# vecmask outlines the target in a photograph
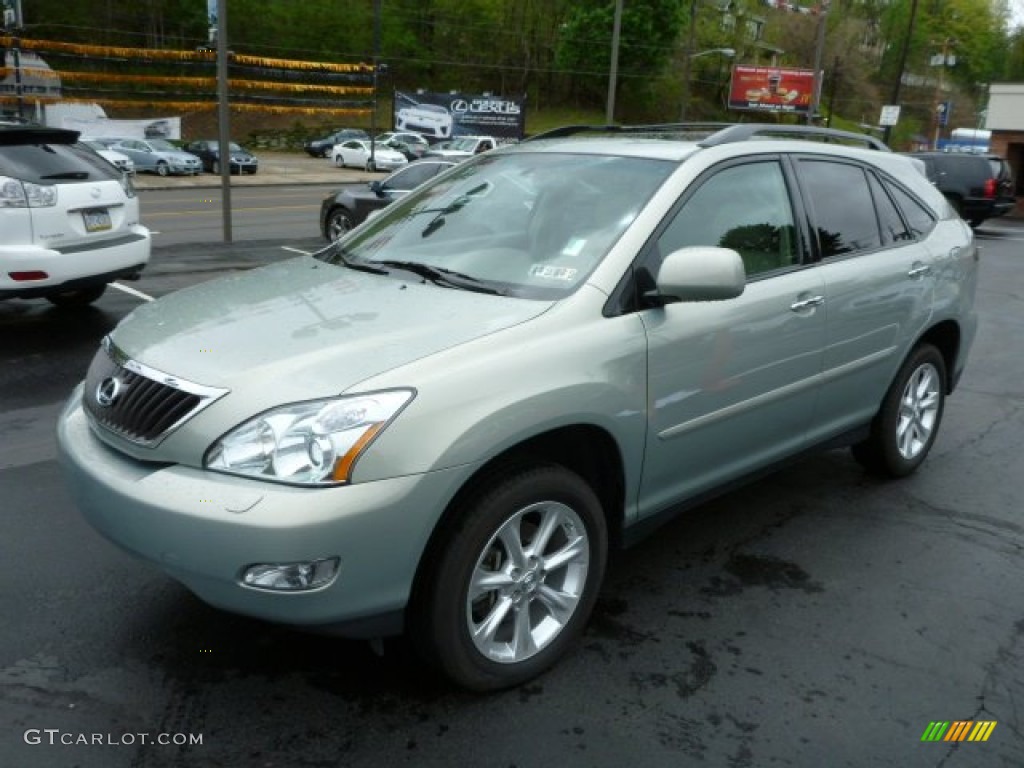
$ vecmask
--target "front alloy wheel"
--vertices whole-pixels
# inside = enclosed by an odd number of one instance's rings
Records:
[[[512,472],[464,506],[437,552],[437,566],[426,573],[421,597],[415,602],[414,635],[426,657],[458,683],[473,690],[492,690],[526,682],[554,663],[580,635],[594,605],[604,569],[607,546],[606,526],[601,504],[589,486],[577,475],[557,465],[543,465]]]
[[[165,162],[162,161],[157,164],[156,169],[157,174],[163,177],[168,176],[170,172],[169,165]]]
[[[339,208],[330,212],[327,219],[325,235],[328,240],[333,241],[338,239],[354,227],[354,222],[349,212],[344,209]]]

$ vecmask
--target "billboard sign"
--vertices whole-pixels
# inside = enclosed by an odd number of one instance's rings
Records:
[[[729,108],[735,110],[764,111],[794,113],[807,113],[810,108],[814,86],[814,70],[772,67],[734,66],[732,72],[729,101]]]
[[[520,100],[481,95],[453,93],[446,94],[423,92],[413,94],[395,92],[394,130],[419,133],[432,142],[470,135],[485,135],[507,140],[522,139],[525,127],[525,108]]]
[[[181,117],[169,117],[150,119],[114,119],[103,117],[85,117],[77,115],[63,116],[61,127],[79,131],[84,138],[118,138],[151,139],[157,138],[181,140]]]

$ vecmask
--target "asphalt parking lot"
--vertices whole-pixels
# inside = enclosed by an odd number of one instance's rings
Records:
[[[1016,703],[1024,700],[1024,529],[1019,504],[1024,488],[1020,435],[1024,426],[1023,222],[1005,219],[981,227],[980,333],[963,381],[950,399],[937,447],[915,477],[884,483],[865,474],[845,450],[823,453],[693,510],[629,551],[615,553],[594,617],[578,648],[550,673],[517,689],[487,696],[467,695],[433,679],[400,642],[388,643],[381,658],[366,644],[311,635],[221,612],[200,602],[168,577],[111,546],[86,525],[66,492],[53,449],[53,424],[62,402],[87,366],[99,339],[139,304],[129,295],[112,291],[77,321],[49,307],[0,303],[0,484],[5,530],[0,542],[0,659],[0,768],[347,768],[480,766],[484,768],[597,768],[689,766],[826,768],[1024,766],[1024,733]],[[274,259],[269,246],[214,245],[163,252],[148,289],[157,297],[179,285]],[[992,723],[984,743],[926,741],[934,723]],[[310,158],[309,177],[335,170]],[[166,182],[218,183],[210,176]]]
[[[258,152],[260,167],[257,174],[234,174],[230,177],[232,187],[283,185],[307,183],[316,184],[341,184],[365,181],[385,177],[386,173],[371,173],[351,168],[338,168],[329,159],[312,157],[300,152],[275,152]],[[151,173],[137,173],[133,182],[138,190],[219,187],[223,181],[219,175],[204,173],[194,176],[170,176],[164,177]]]

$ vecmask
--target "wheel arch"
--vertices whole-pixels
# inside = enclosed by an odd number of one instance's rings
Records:
[[[931,327],[919,338],[915,348],[923,344],[930,344],[937,348],[944,360],[946,371],[945,386],[946,394],[951,394],[957,383],[956,365],[961,347],[961,330],[959,324],[952,320],[945,320]]]
[[[587,424],[577,424],[557,428],[526,439],[508,448],[490,459],[471,476],[454,495],[437,522],[420,557],[406,611],[414,607],[430,574],[431,564],[437,561],[436,553],[443,545],[459,513],[474,496],[497,476],[519,466],[542,464],[557,464],[574,472],[590,485],[600,501],[607,526],[609,547],[621,546],[625,503],[625,470],[622,456],[614,437],[603,428]]]

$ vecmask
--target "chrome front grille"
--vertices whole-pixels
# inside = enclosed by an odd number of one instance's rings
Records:
[[[109,338],[105,338],[88,371],[85,382],[84,405],[94,424],[129,441],[146,446],[154,446],[183,423],[228,391],[207,387],[177,378],[130,360],[113,345]]]

